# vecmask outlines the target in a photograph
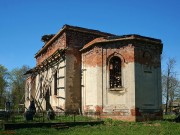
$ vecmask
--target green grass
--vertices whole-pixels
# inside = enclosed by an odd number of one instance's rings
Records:
[[[78,121],[78,122],[81,121],[86,122],[90,121],[94,121],[98,119],[97,118],[87,117],[88,116],[74,115],[76,116],[72,115],[58,115],[60,116],[55,116],[55,119],[54,120],[50,120],[50,121],[47,119],[47,116],[44,117],[44,122],[71,122]],[[38,123],[38,121],[42,122],[43,121],[43,117],[39,117],[38,119],[38,117],[34,117],[33,121],[37,121]]]
[[[61,129],[59,130],[51,128],[38,128],[24,129],[20,129],[12,131],[6,131],[0,130],[0,135],[2,134],[6,134],[25,135],[179,135],[180,133],[180,123],[176,123],[171,120],[176,116],[164,116],[165,120],[161,121],[157,121],[139,122],[124,122],[115,120],[107,119],[106,119],[104,124],[92,126],[88,125],[84,126],[81,126],[71,127],[67,129]],[[78,119],[84,119],[82,117]]]
[[[74,135],[116,135],[120,134],[123,135],[179,135],[180,131],[180,125],[177,123],[170,122],[164,121],[145,122],[141,123],[129,122],[121,122],[115,121],[112,123],[107,123],[103,125],[89,126],[82,126],[72,127],[68,129],[58,130],[50,128],[39,128],[25,129],[21,129],[13,131],[15,134],[18,135],[35,135],[33,134],[40,135],[61,135],[65,134]],[[4,132],[6,131],[1,131]],[[8,131],[11,132],[12,132],[12,131]]]
[[[167,121],[159,121],[139,122],[124,122],[115,120],[107,119],[106,119],[104,124],[92,126],[88,125],[84,126],[79,126],[73,127],[66,129],[57,130],[52,128],[38,128],[24,129],[20,129],[12,131],[0,131],[0,134],[8,134],[8,132],[12,134],[13,133],[16,135],[42,135],[89,135],[179,135],[180,133],[180,123],[176,123],[168,120],[172,118],[169,116],[165,116],[168,118]]]
[[[162,117],[166,120],[171,120],[175,119],[176,115],[165,115]]]
[[[55,120],[52,121],[57,122],[66,122],[81,121],[85,122],[90,121],[97,120],[97,118],[94,118],[85,116],[75,115],[77,116],[69,115],[66,116],[64,115],[60,116],[56,116]]]
[[[47,115],[42,116],[44,115],[42,114],[36,114],[33,119],[33,121],[27,121],[29,122],[68,122],[81,121],[86,122],[90,121],[94,121],[98,119],[96,118],[95,118],[79,115],[63,115],[55,116],[55,119],[54,120],[50,120],[50,121],[47,119]],[[8,123],[25,123],[27,122],[24,117],[23,115],[12,115],[14,116],[10,116],[12,117],[8,119],[9,120],[4,122]]]

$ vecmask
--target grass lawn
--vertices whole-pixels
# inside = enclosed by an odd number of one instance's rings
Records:
[[[166,117],[167,121],[163,121],[143,122],[131,122],[113,121],[109,119],[105,120],[105,124],[93,126],[85,125],[87,126],[79,126],[73,127],[66,129],[62,129],[58,130],[51,128],[36,128],[26,129],[22,129],[11,131],[0,131],[0,135],[6,134],[25,135],[61,135],[65,134],[74,135],[180,135],[180,123],[177,123],[169,121],[172,117]]]

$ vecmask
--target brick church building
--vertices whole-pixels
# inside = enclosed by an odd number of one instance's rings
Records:
[[[162,103],[161,80],[161,57],[163,45],[161,40],[133,34],[120,36],[95,30],[84,28],[67,25],[64,25],[60,31],[56,34],[43,36],[44,46],[35,54],[36,62],[36,66],[25,74],[30,74],[26,81],[25,100],[25,105],[28,109],[31,100],[35,100],[37,112],[51,109],[55,111],[65,112],[79,112],[85,115],[89,113],[93,114],[97,112],[101,114],[101,117],[108,117],[122,120],[133,121],[141,121],[144,117],[148,117],[150,119],[162,119],[162,111],[161,107]]]

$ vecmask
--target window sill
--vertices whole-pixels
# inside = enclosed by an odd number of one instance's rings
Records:
[[[109,88],[110,91],[125,91],[125,88],[123,87],[119,87],[121,88]]]

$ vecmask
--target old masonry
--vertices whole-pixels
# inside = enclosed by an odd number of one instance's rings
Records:
[[[26,81],[25,98],[25,105],[28,109],[31,100],[35,100],[37,112],[52,109],[52,110],[66,113],[75,112],[85,114],[83,115],[100,113],[103,118],[111,118],[129,121],[142,121],[145,116],[149,119],[162,119],[162,112],[161,71],[161,57],[163,45],[161,40],[134,34],[119,36],[112,34],[90,29],[72,26],[68,25],[64,25],[58,33],[54,35],[47,35],[43,36],[44,46],[35,54],[36,62],[36,66],[32,69],[26,72],[29,76]]]

